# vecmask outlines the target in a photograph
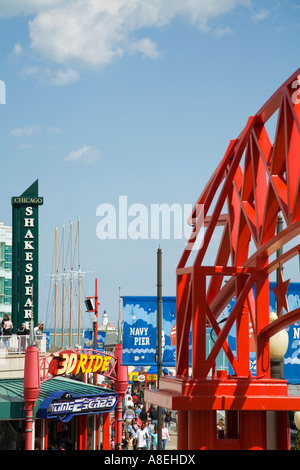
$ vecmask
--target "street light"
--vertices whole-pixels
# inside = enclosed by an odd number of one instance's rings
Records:
[[[296,411],[294,414],[294,422],[297,429],[298,430],[300,430],[300,411]]]

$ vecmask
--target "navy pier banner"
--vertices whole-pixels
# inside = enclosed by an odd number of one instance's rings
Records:
[[[12,319],[15,333],[24,321],[29,325],[31,315],[33,315],[35,325],[38,320],[38,286],[39,280],[38,276],[39,264],[39,240],[38,207],[43,204],[43,198],[38,196],[38,180],[36,180],[27,190],[17,197],[13,197],[11,201],[12,205],[12,264]]]

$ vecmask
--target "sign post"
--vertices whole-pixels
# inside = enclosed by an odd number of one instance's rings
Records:
[[[38,265],[39,261],[38,252],[38,237],[39,233],[38,214],[38,207],[43,204],[43,198],[38,196],[38,180],[36,180],[27,190],[17,197],[13,197],[11,201],[12,207],[13,238],[12,241],[13,248],[12,261],[12,319],[15,332],[20,327],[23,322],[27,323],[29,329],[30,320],[33,314],[34,325],[38,319]]]

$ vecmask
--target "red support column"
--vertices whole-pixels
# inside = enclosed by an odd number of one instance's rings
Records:
[[[257,410],[248,410],[246,411],[242,411],[239,413],[240,417],[239,423],[240,427],[240,438],[241,450],[267,450],[266,422],[266,412]]]
[[[249,313],[245,298],[245,301],[240,314],[238,315],[236,323],[237,352],[237,360],[238,364],[239,376],[248,377],[250,364],[249,359],[249,350],[250,352],[249,343]],[[244,275],[239,275],[236,279],[236,297],[237,299],[247,279]]]
[[[103,414],[103,427],[102,431],[103,441],[103,450],[110,450],[110,413],[108,412],[104,413]]]
[[[128,386],[128,367],[122,365],[122,344],[117,344],[115,348],[115,356],[117,359],[117,365],[116,369],[117,379],[115,383],[115,390],[118,394],[118,401],[115,412],[115,419],[116,423],[115,428],[116,432],[115,433],[115,444],[119,443],[120,445],[122,442],[122,401],[125,395],[126,390]]]
[[[286,411],[278,411],[277,414],[277,450],[289,450],[289,427],[288,412]]]
[[[188,450],[216,450],[216,411],[206,410],[189,410],[188,413]]]
[[[26,450],[33,450],[33,409],[39,394],[40,388],[39,356],[39,352],[36,346],[28,346],[25,352],[24,377],[24,394],[26,414],[26,434],[25,438],[26,442]]]
[[[257,342],[257,350],[256,365],[257,369],[256,376],[265,376],[266,378],[270,378],[270,357],[269,344],[261,334],[262,329],[269,324],[269,279],[267,274],[260,274],[255,286],[256,308],[256,320]],[[264,268],[268,262],[268,258],[259,258],[257,268],[260,269]]]
[[[176,301],[177,305],[176,320],[176,375],[188,377],[189,368],[189,337],[191,313],[191,306],[190,308],[191,300],[191,274],[184,274],[182,275],[177,275],[177,292]]]
[[[77,416],[77,450],[87,450],[87,415]]]
[[[178,410],[177,415],[177,450],[187,450],[188,448],[188,438],[189,434],[188,427],[188,411],[184,410]]]
[[[225,433],[227,437],[227,438],[231,438],[236,439],[238,436],[239,431],[238,426],[238,413],[240,412],[233,410],[227,410],[225,413]]]
[[[194,268],[193,284],[192,323],[192,378],[197,379],[205,377],[206,346],[206,276],[197,272],[196,268]]]

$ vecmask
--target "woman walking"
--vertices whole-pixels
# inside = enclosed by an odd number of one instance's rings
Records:
[[[165,450],[166,448],[167,441],[170,442],[170,438],[168,430],[164,421],[162,424],[162,450]]]

